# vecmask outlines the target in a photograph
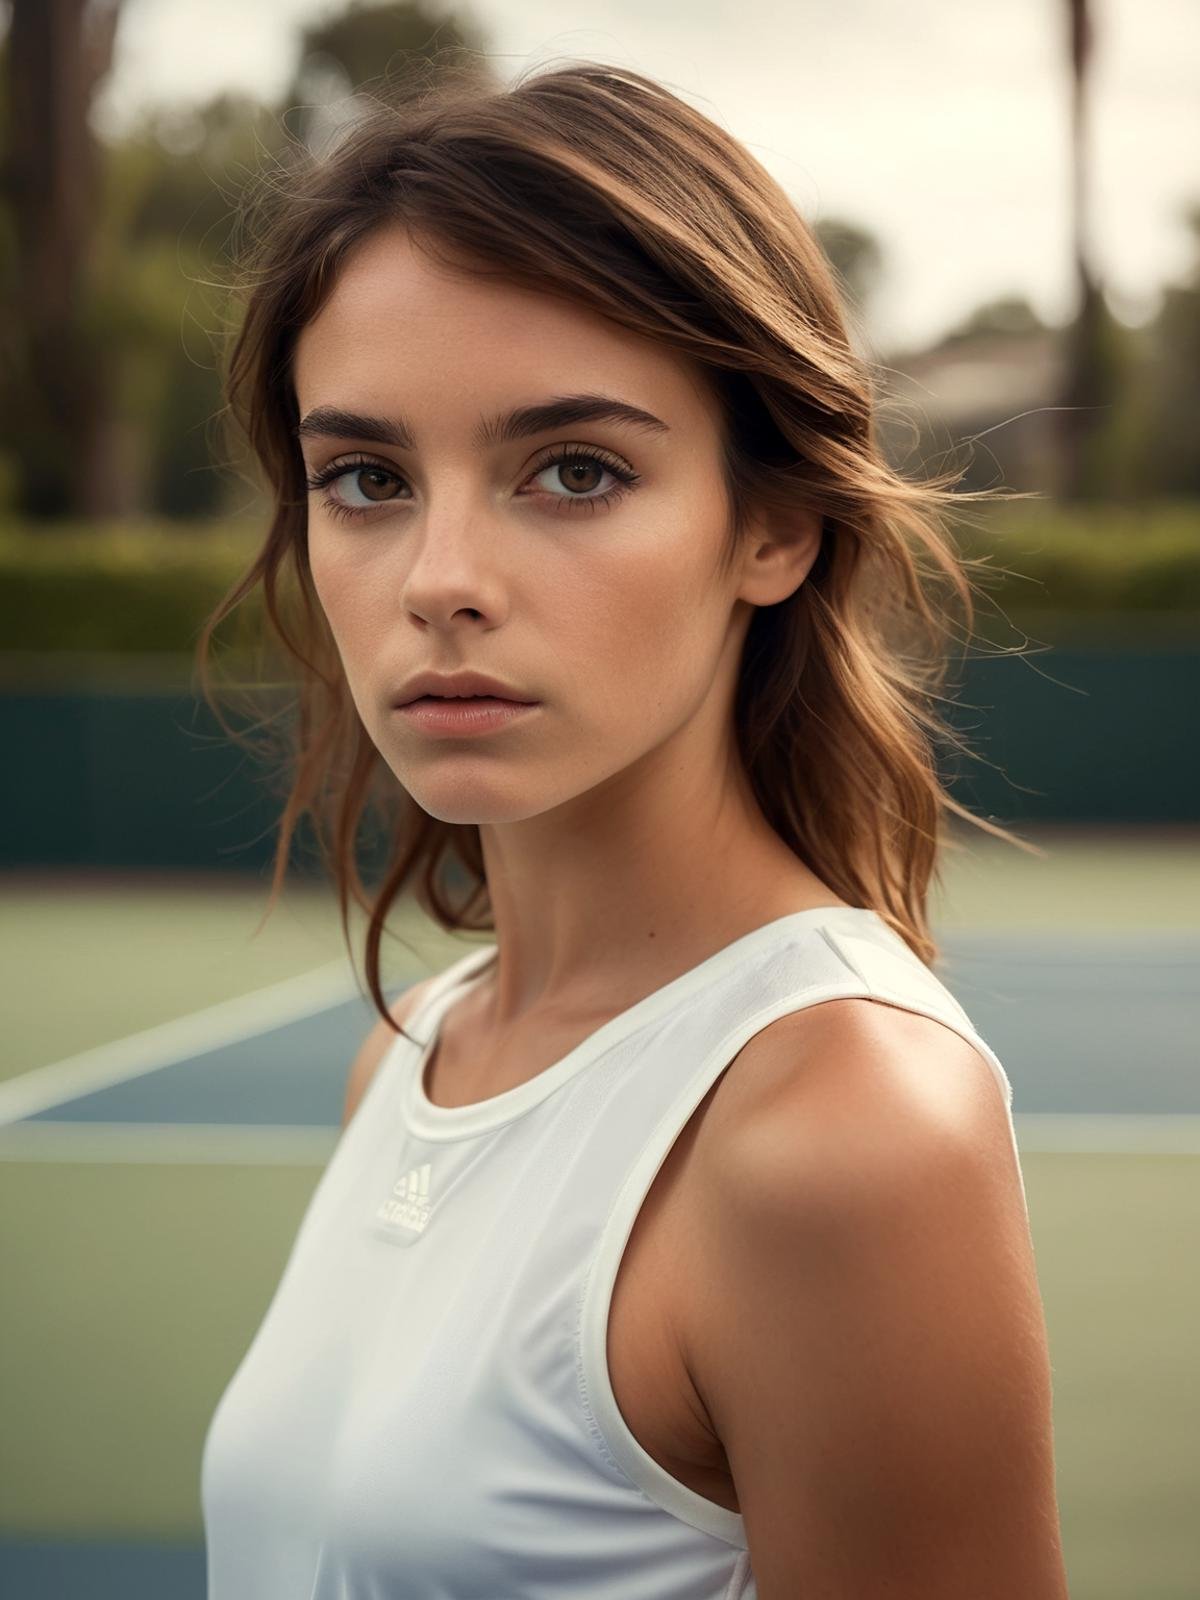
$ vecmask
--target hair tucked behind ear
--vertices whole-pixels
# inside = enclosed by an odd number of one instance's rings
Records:
[[[957,616],[971,637],[974,586],[944,524],[949,507],[989,496],[955,493],[960,472],[912,482],[889,467],[877,440],[872,375],[849,341],[836,282],[818,243],[784,191],[741,144],[660,84],[632,71],[587,62],[532,74],[508,90],[454,76],[420,92],[374,98],[332,151],[318,158],[299,147],[260,178],[243,208],[249,238],[238,286],[245,309],[224,374],[229,412],[265,474],[274,501],[270,525],[256,558],[207,620],[196,650],[204,696],[220,718],[207,671],[212,631],[261,585],[267,649],[278,650],[296,701],[280,763],[290,786],[282,811],[268,914],[282,887],[296,825],[307,815],[337,888],[345,939],[351,895],[369,916],[365,956],[369,994],[385,1016],[379,950],[389,909],[407,891],[446,929],[491,929],[478,826],[432,819],[398,785],[358,719],[310,576],[305,495],[291,363],[297,333],[325,303],[348,251],[376,226],[403,221],[431,249],[517,284],[559,294],[702,362],[721,404],[730,517],[724,563],[734,560],[752,508],[817,511],[823,540],[811,572],[790,599],[755,612],[746,640],[735,709],[740,750],[762,811],[797,856],[845,901],[874,909],[929,964],[937,958],[925,908],[950,813],[1027,851],[1035,848],[959,805],[938,779],[937,744],[973,754],[936,711]],[[368,890],[357,861],[363,823],[373,821],[387,859],[381,882]]]

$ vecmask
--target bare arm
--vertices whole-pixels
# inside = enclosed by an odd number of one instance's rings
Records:
[[[727,1454],[742,1510],[760,1600],[853,1600],[884,1594],[895,1600],[1067,1600],[1055,1494],[1048,1350],[1031,1243],[1000,1091],[974,1046],[934,1020],[865,1000],[846,1000],[780,1019],[755,1038],[754,1084],[720,1150],[720,1181],[707,1186],[715,1203],[697,1223],[710,1243],[713,1276],[689,1365]]]
[[[398,1036],[380,1016],[366,1036],[350,1066],[345,1096],[342,1123],[343,1130],[352,1117],[385,1053]],[[388,1009],[397,1026],[403,1027],[418,1005],[431,979],[425,979],[406,989]]]

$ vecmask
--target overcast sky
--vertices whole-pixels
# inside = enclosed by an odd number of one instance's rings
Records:
[[[925,342],[986,298],[1024,292],[1050,320],[1064,320],[1073,304],[1067,211],[1069,178],[1063,0],[687,0],[472,0],[468,6],[441,8],[474,19],[502,78],[551,60],[581,57],[626,65],[663,81],[746,143],[784,186],[809,220],[841,215],[875,230],[886,249],[888,271],[873,316],[875,339],[889,347]],[[1153,313],[1162,283],[1182,275],[1190,257],[1181,208],[1200,199],[1200,0],[1093,0],[1097,31],[1094,78],[1095,258],[1118,313],[1135,322]],[[295,64],[297,24],[343,8],[315,0],[124,0],[114,71],[97,106],[98,126],[120,131],[145,103],[196,102],[225,87],[279,96]]]

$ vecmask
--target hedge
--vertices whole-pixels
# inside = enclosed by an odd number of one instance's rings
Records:
[[[0,526],[0,627],[5,651],[58,651],[171,654],[190,651],[204,619],[242,569],[254,547],[254,530],[234,525],[161,523],[128,526],[52,524],[34,531],[12,525]]]
[[[185,657],[192,653],[201,623],[248,562],[262,534],[262,524],[221,522],[25,527],[0,524],[0,657],[65,652],[82,655]],[[1050,620],[1060,636],[1090,622],[1103,631],[1133,623],[1178,634],[1200,623],[1200,502],[1070,511],[1044,503],[1023,502],[970,510],[970,519],[954,534],[964,555],[986,556],[997,577],[987,577],[977,628],[994,636],[1001,618],[1044,635]],[[227,623],[218,636],[233,645],[243,626]],[[251,624],[255,616],[249,602],[242,608]]]

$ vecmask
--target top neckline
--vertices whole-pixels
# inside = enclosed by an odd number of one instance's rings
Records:
[[[812,925],[854,926],[873,922],[893,939],[897,937],[873,908],[842,906],[818,906],[783,915],[735,939],[602,1024],[557,1061],[515,1087],[485,1099],[447,1108],[430,1101],[424,1090],[425,1069],[440,1034],[442,1020],[451,1005],[482,980],[498,949],[494,943],[472,952],[441,974],[441,982],[410,1022],[408,1031],[420,1039],[419,1057],[406,1075],[403,1110],[408,1129],[426,1141],[442,1142],[477,1136],[502,1126],[529,1112],[608,1048],[695,989],[712,982],[734,962],[784,932]]]

